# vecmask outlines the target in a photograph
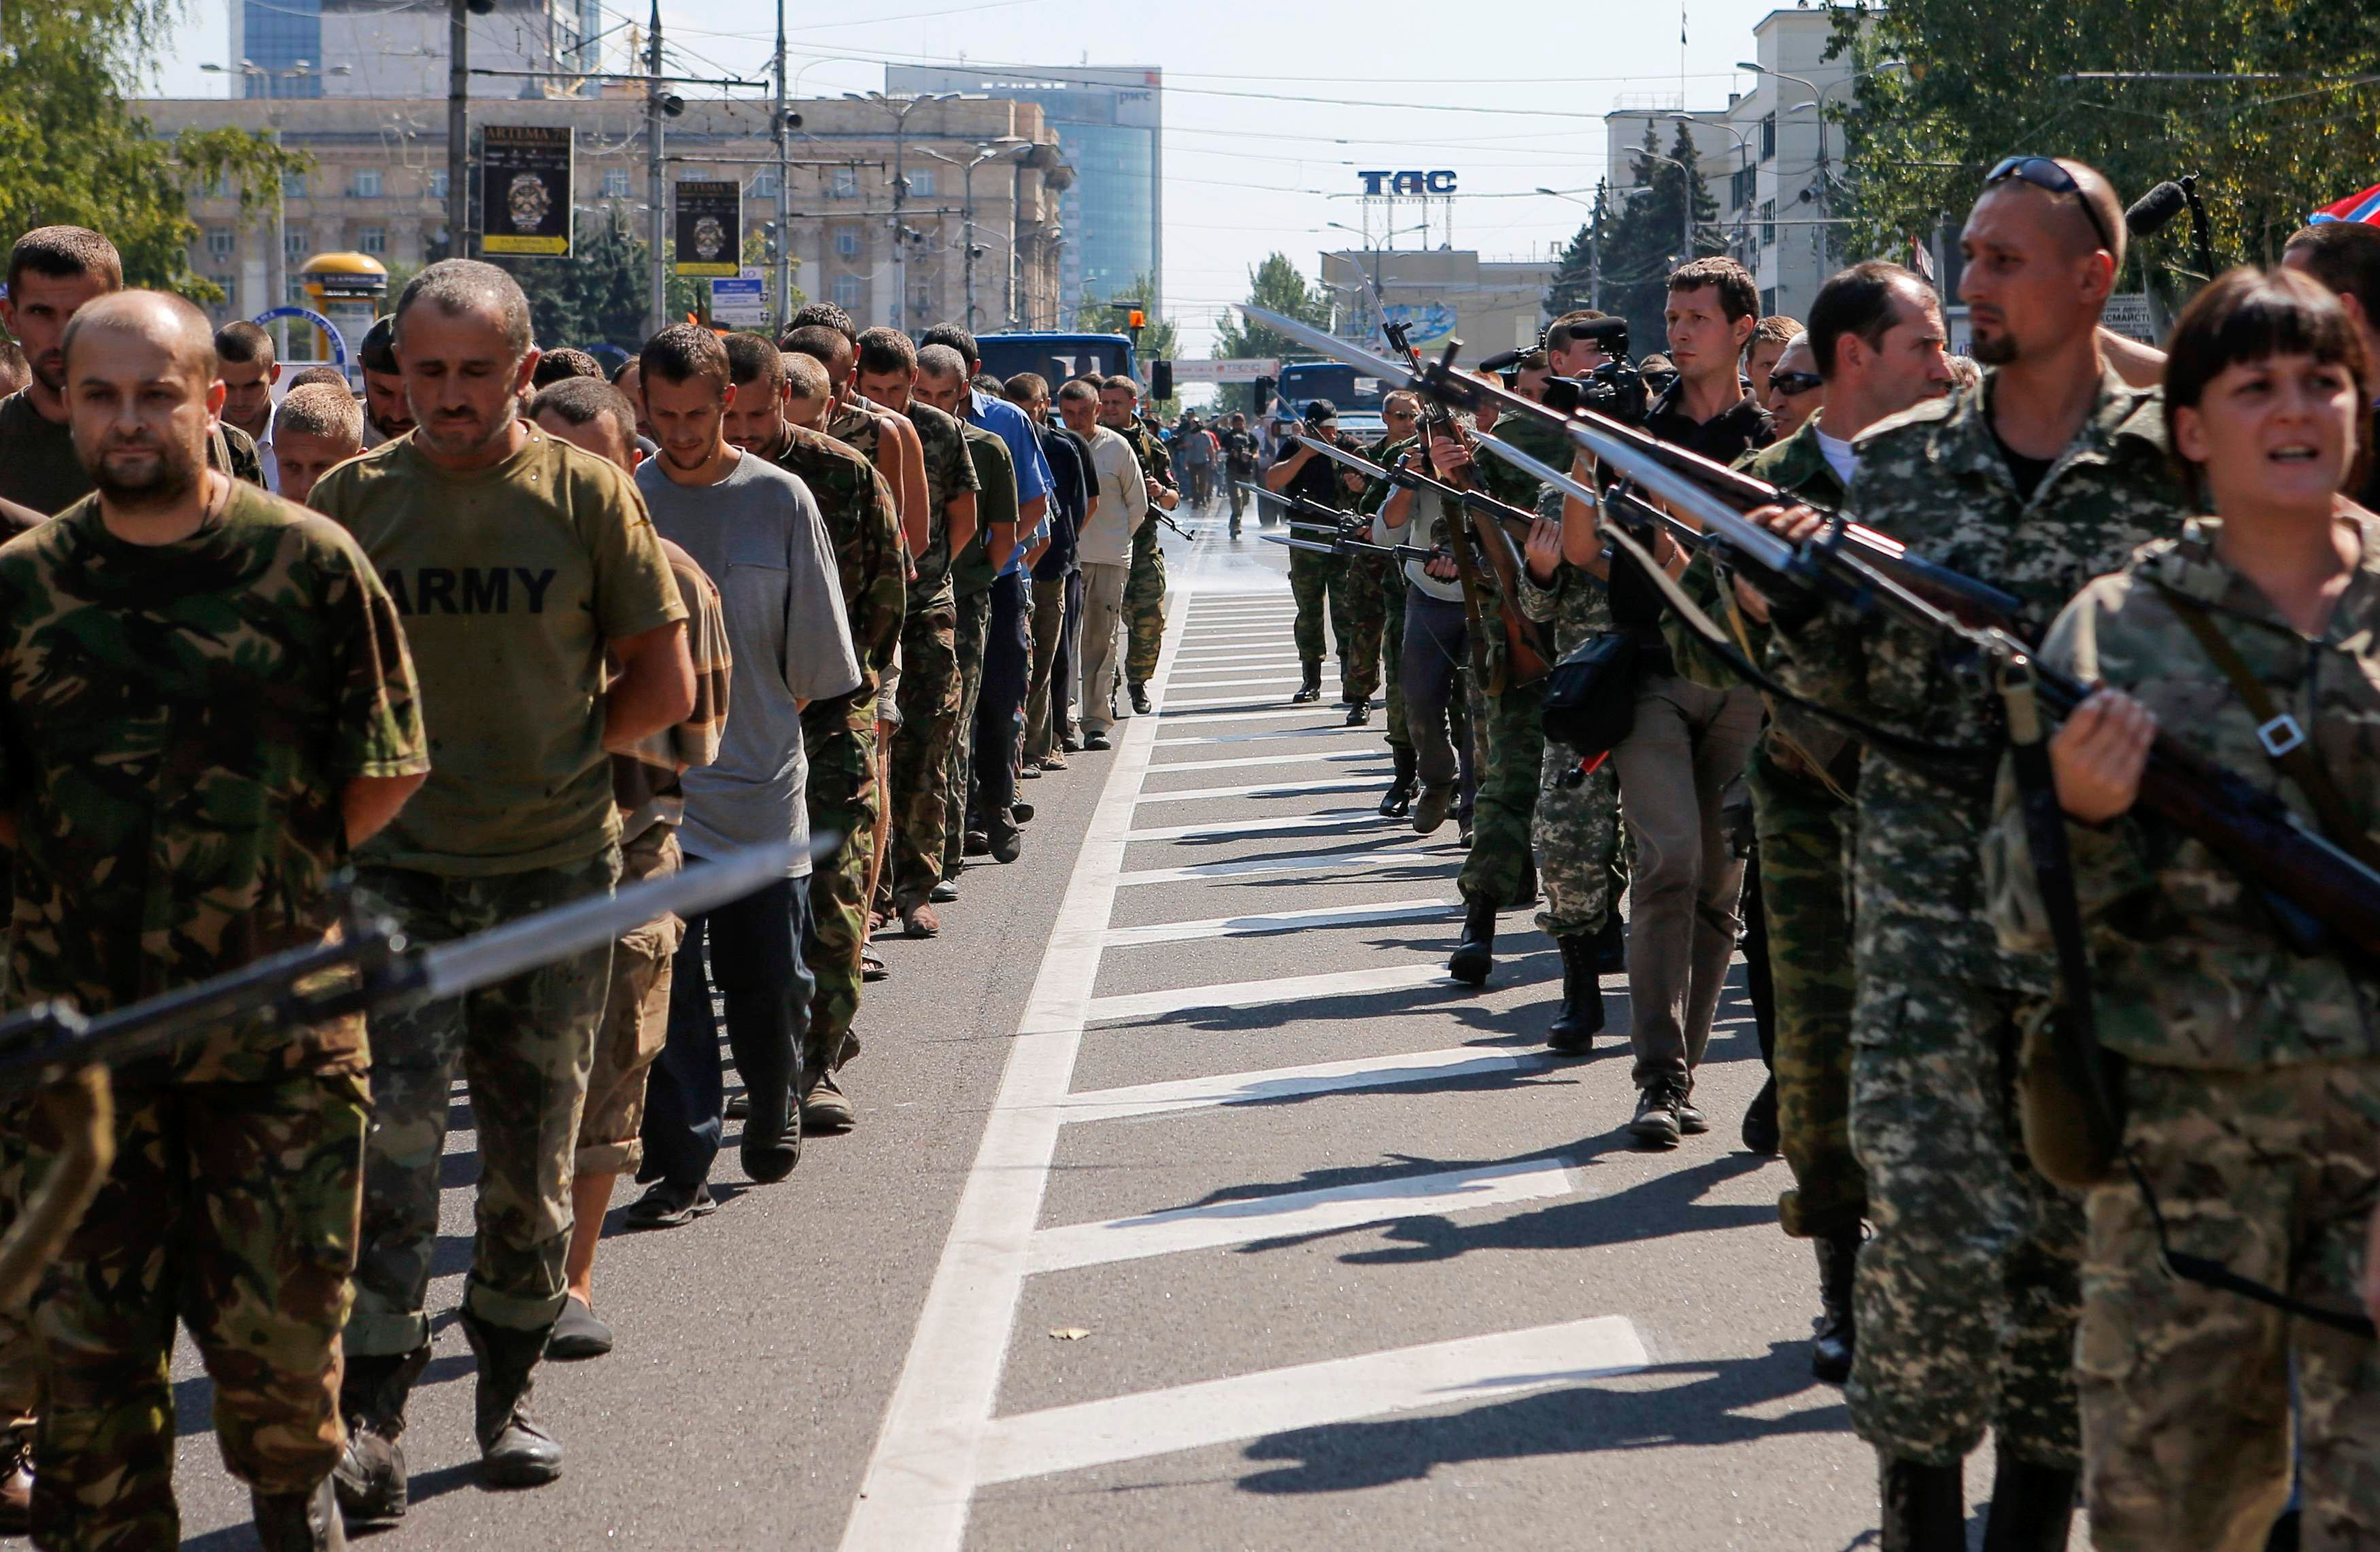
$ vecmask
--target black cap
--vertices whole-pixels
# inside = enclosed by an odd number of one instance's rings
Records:
[[[1310,401],[1305,406],[1305,418],[1315,422],[1335,420],[1338,414],[1337,406],[1328,399],[1318,398]]]
[[[364,370],[385,374],[395,374],[401,370],[393,350],[395,317],[389,315],[378,319],[366,333],[358,348],[358,359]]]

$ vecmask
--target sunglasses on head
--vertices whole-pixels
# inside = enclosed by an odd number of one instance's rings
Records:
[[[2051,193],[2074,195],[2099,241],[2100,247],[2112,254],[2117,251],[2117,245],[2096,209],[2071,175],[2053,159],[2036,156],[2009,156],[1993,168],[1985,180],[1986,189],[2013,178]]]
[[[1819,374],[1808,372],[1773,372],[1768,380],[1772,394],[1796,395],[1814,391],[1823,386],[1823,379]]]

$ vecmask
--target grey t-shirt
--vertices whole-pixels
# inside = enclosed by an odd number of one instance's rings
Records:
[[[683,774],[686,812],[680,844],[689,855],[714,857],[741,846],[794,839],[803,849],[788,874],[808,876],[807,764],[798,703],[846,694],[859,685],[859,674],[830,536],[811,493],[796,477],[764,459],[743,454],[726,478],[710,486],[680,486],[669,480],[657,459],[649,459],[635,477],[661,535],[684,548],[718,586],[733,659],[727,722],[716,761]]]

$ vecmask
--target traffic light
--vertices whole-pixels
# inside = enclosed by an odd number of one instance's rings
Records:
[[[1253,413],[1259,418],[1265,413],[1272,402],[1276,393],[1276,379],[1269,375],[1258,375],[1253,381]]]
[[[764,239],[763,243],[764,256],[773,261],[779,254],[778,224],[773,220],[762,224],[760,229]]]
[[[1174,382],[1173,363],[1170,360],[1159,360],[1150,364],[1150,397],[1160,402],[1174,398]]]

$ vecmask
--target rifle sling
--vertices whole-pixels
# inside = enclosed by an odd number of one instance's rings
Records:
[[[2224,674],[2259,725],[2259,741],[2274,764],[2306,794],[2329,839],[2369,867],[2380,867],[2380,847],[2363,828],[2355,823],[2340,793],[2313,750],[2310,734],[2278,709],[2268,691],[2214,620],[2196,603],[2160,580],[2150,578],[2162,599]]]

